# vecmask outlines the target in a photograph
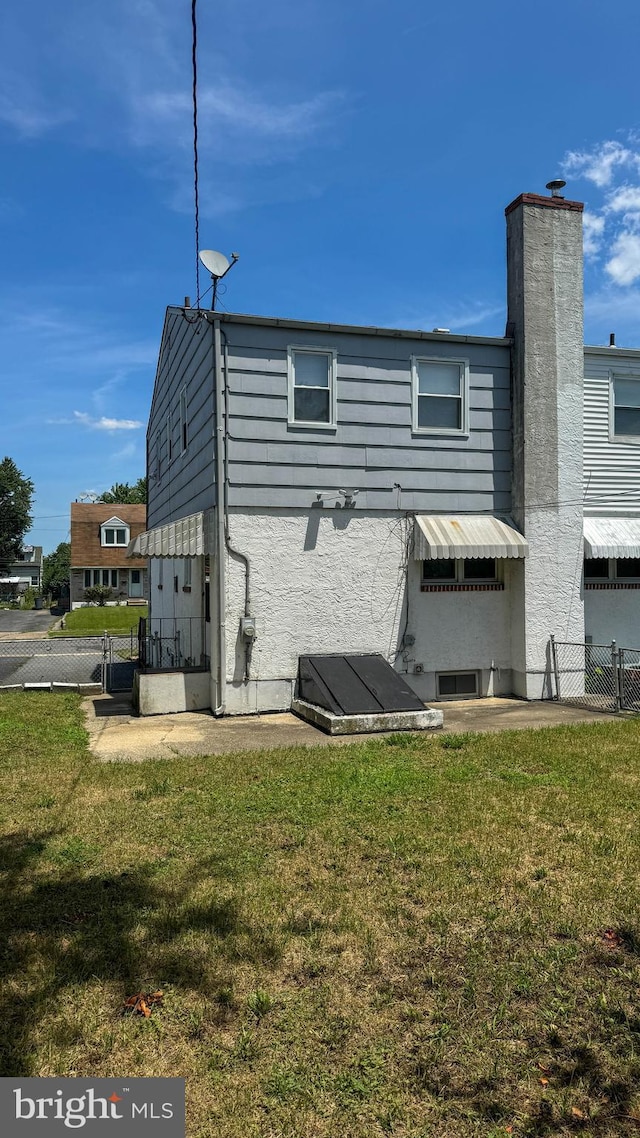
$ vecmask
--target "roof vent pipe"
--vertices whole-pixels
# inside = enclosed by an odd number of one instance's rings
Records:
[[[615,336],[615,332],[611,332],[609,336],[609,347],[615,347],[616,345]]]
[[[555,179],[546,184],[546,188],[551,191],[551,197],[560,198],[564,196],[560,192],[566,185],[566,181],[559,179]]]

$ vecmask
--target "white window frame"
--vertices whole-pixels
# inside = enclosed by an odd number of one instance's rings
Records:
[[[288,425],[294,427],[301,427],[322,430],[335,430],[337,426],[337,350],[323,346],[301,345],[292,344],[287,346],[288,400]],[[329,363],[328,373],[329,381],[329,407],[330,421],[325,422],[319,421],[300,420],[295,418],[295,353],[320,354],[328,357]],[[311,388],[307,390],[327,390],[324,388]]]
[[[128,546],[130,539],[130,526],[115,516],[101,524],[100,529],[100,539],[101,547],[108,549],[123,549]],[[113,531],[114,535],[114,542],[107,542],[106,537],[107,531]],[[124,541],[116,541],[118,529],[124,531]]]
[[[180,426],[180,453],[183,454],[188,450],[188,426],[187,403],[187,388],[185,384],[180,391],[179,396]]]
[[[635,381],[640,385],[640,374],[634,373],[615,372],[612,370],[609,371],[609,441],[613,443],[623,443],[633,445],[640,445],[640,433],[637,435],[630,435],[616,434],[615,429],[615,412],[616,408],[615,397],[615,384],[616,380],[627,381]]]
[[[435,356],[413,355],[411,359],[412,393],[412,430],[413,434],[464,437],[469,436],[469,374],[470,362],[468,358],[441,356]],[[418,369],[418,364],[450,364],[459,366],[460,376],[460,396],[440,395],[429,396],[430,398],[461,399],[461,428],[426,427],[418,425],[419,380]]]
[[[82,570],[83,573],[84,589],[92,587],[105,585],[110,588],[117,589],[119,585],[119,570],[112,568],[102,568],[86,568]],[[90,574],[90,583],[86,584],[86,575]],[[108,574],[108,579],[105,583],[104,574]]]

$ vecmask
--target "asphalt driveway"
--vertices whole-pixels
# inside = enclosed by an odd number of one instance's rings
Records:
[[[0,609],[0,634],[9,633],[16,633],[39,632],[43,635],[53,626],[57,619],[47,610],[14,610]]]

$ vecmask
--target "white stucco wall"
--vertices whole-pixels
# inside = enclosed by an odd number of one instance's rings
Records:
[[[640,590],[632,589],[585,589],[584,601],[586,634],[591,636],[594,644],[609,644],[615,639],[619,647],[640,648]]]
[[[289,708],[300,654],[378,652],[393,661],[405,628],[407,593],[406,556],[412,522],[398,512],[385,513],[338,509],[326,504],[323,508],[300,511],[231,511],[229,522],[232,546],[251,557],[251,609],[257,623],[257,638],[252,647],[249,682],[244,680],[245,652],[239,624],[244,610],[244,568],[237,560],[227,557],[227,712],[232,713]],[[415,637],[415,643],[394,661],[423,700],[435,698],[435,671],[481,670],[484,693],[510,690],[510,641],[509,568],[504,592],[420,592],[420,562],[409,563],[409,621],[406,631]]]

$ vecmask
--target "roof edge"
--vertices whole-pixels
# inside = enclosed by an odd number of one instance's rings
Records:
[[[486,337],[452,333],[439,333],[416,330],[355,325],[260,316],[248,314],[213,312],[207,314],[222,323],[250,324],[301,330],[320,331],[405,339],[417,339],[443,343],[447,342],[480,344],[509,347],[512,343],[512,337]],[[185,311],[181,306],[168,306],[167,311]]]

